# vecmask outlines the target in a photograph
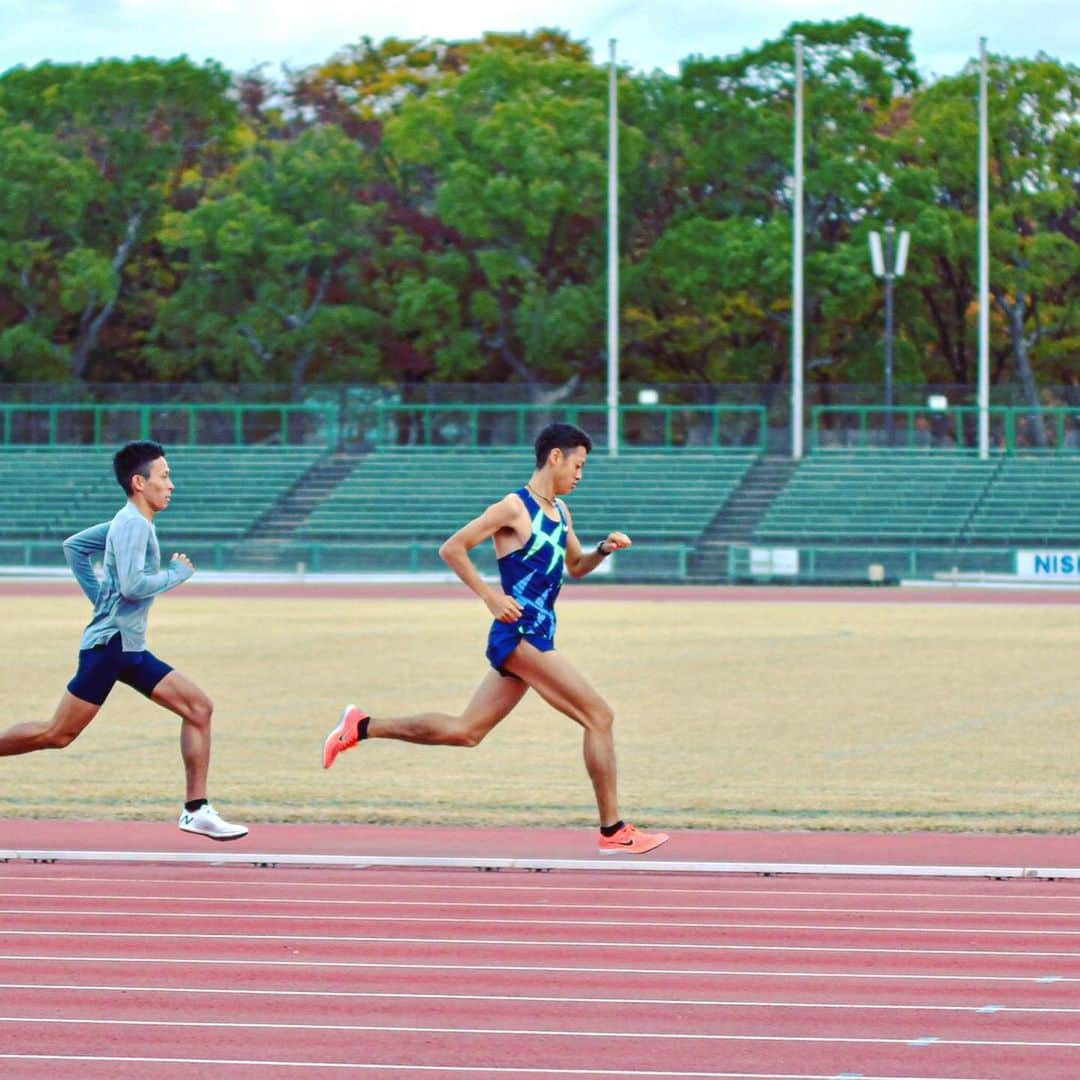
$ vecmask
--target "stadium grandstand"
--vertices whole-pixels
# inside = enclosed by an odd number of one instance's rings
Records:
[[[598,408],[565,415],[597,435],[582,486],[569,500],[577,531],[585,544],[615,526],[634,536],[634,552],[611,561],[613,580],[768,581],[882,581],[961,574],[1014,574],[1018,550],[1074,549],[1080,542],[1080,454],[1071,439],[1079,417],[1066,416],[1061,437],[1040,451],[1017,442],[1012,420],[1001,429],[1009,433],[986,459],[952,439],[919,444],[917,423],[901,430],[892,446],[860,415],[855,438],[819,430],[802,461],[768,453],[764,410],[718,407],[628,411],[622,422],[635,433],[616,456],[607,453]],[[324,407],[138,406],[136,429],[117,431],[91,408],[62,407],[26,418],[20,406],[5,406],[0,450],[0,565],[44,569],[62,564],[59,541],[76,530],[113,515],[120,499],[109,465],[113,444],[148,433],[165,440],[178,488],[161,530],[166,546],[182,546],[204,569],[408,574],[444,572],[436,550],[443,539],[499,495],[520,485],[531,467],[530,432],[554,415],[550,408],[471,405],[456,407],[387,407],[360,433]],[[476,559],[484,572],[494,570],[493,555],[482,549]]]

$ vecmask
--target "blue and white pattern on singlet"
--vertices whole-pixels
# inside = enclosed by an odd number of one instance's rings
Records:
[[[504,593],[516,599],[523,609],[522,617],[515,623],[494,622],[489,635],[487,656],[493,667],[501,671],[505,660],[524,638],[541,651],[553,650],[556,621],[554,606],[562,585],[566,547],[567,521],[562,505],[556,502],[560,520],[550,519],[528,489],[523,488],[514,493],[520,498],[531,518],[531,535],[523,547],[505,555],[498,560],[501,584]]]

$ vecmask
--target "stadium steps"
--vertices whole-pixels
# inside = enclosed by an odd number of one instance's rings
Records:
[[[1070,454],[1064,455],[1032,453],[1005,457],[995,475],[995,481],[964,525],[963,542],[972,546],[1065,547],[1080,543],[1080,455]]]
[[[787,457],[768,456],[760,459],[753,465],[727,502],[721,505],[704,531],[688,566],[688,580],[699,583],[722,582],[727,581],[728,551],[732,543],[750,543],[755,528],[764,518],[773,502],[786,485],[798,464]]]
[[[352,473],[362,455],[355,452],[333,451],[321,457],[255,522],[245,538],[251,545],[251,551],[262,550],[267,553],[267,562],[272,560],[280,543],[293,540],[298,529],[322,503],[332,496],[342,481]]]
[[[970,529],[975,521],[979,518],[980,512],[987,504],[994,490],[996,483],[1001,475],[1006,463],[1006,458],[1002,457],[997,460],[993,469],[982,488],[978,493],[965,520],[960,526],[958,532],[958,544],[964,543]]]

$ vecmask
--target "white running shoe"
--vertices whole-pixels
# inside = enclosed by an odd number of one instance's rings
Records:
[[[230,823],[224,820],[209,802],[193,812],[183,810],[179,818],[178,827],[184,831],[204,836],[219,841],[227,841],[242,838],[248,834],[248,828]]]

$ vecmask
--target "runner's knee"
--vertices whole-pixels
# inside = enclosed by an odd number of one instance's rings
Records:
[[[450,734],[451,741],[448,745],[470,748],[477,746],[483,739],[487,733],[487,729],[466,725],[453,727]]]
[[[62,749],[70,745],[77,737],[80,732],[60,729],[46,731],[41,738],[41,748],[49,748]]]
[[[611,731],[614,723],[614,713],[610,705],[605,701],[601,699],[586,707],[586,726],[593,730],[606,733]]]
[[[184,720],[200,728],[208,728],[211,722],[213,710],[213,702],[204,694],[193,698],[186,702],[183,714]]]

